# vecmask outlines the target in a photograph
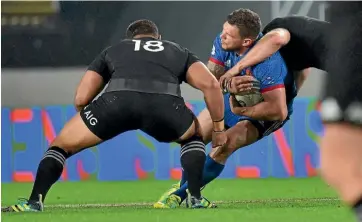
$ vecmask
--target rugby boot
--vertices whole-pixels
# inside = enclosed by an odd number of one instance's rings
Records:
[[[192,196],[188,193],[188,196],[186,202],[186,207],[189,208],[217,208],[217,205],[216,205],[204,197],[202,195],[200,199],[198,199]]]
[[[180,182],[176,184],[171,185],[173,186],[163,194],[162,195],[156,203],[154,203],[153,207],[156,208],[164,208],[163,206],[165,203],[167,198],[173,193],[180,188]]]
[[[174,194],[171,194],[165,199],[161,202],[156,202],[158,203],[154,205],[154,208],[165,209],[173,209],[179,207],[181,203],[182,202],[180,197]]]
[[[37,201],[31,201],[27,199],[23,198],[19,198],[17,204],[7,207],[2,208],[1,211],[2,212],[17,212],[15,213],[24,212],[42,212],[44,208],[44,206],[42,200],[42,195],[39,195],[39,200]]]

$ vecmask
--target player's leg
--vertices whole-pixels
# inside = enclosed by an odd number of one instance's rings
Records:
[[[362,34],[362,3],[358,2],[333,2],[330,7],[331,13],[332,29],[330,33],[331,39],[329,50],[330,54],[327,66],[328,75],[326,87],[326,93],[325,98],[322,104],[322,116],[325,123],[325,135],[321,142],[321,175],[327,183],[334,187],[343,201],[347,204],[355,211],[358,221],[362,221],[362,171],[361,167],[362,159],[362,70],[361,62],[362,48],[362,40],[360,37]]]
[[[150,95],[147,100],[152,101],[149,105],[148,103],[147,111],[144,115],[147,119],[141,129],[156,139],[161,142],[178,142],[181,146],[180,159],[181,165],[187,177],[190,192],[195,201],[199,201],[201,198],[201,186],[202,172],[205,160],[205,145],[202,139],[199,123],[193,113],[188,109],[183,100],[184,99],[165,95],[161,96]],[[169,207],[175,207],[179,205],[179,201],[172,201],[174,204]],[[158,107],[163,107],[162,110],[156,108]]]
[[[240,148],[250,144],[258,140],[259,136],[259,132],[257,128],[249,121],[245,120],[237,123],[237,124],[226,131],[228,138],[228,142],[227,146],[223,149],[213,149],[210,153],[206,158],[206,161],[204,166],[202,182],[202,186],[205,186],[219,176],[223,170],[227,159],[231,154]],[[184,183],[177,191],[173,192],[183,200],[187,197],[188,184]],[[210,208],[215,207],[211,202],[204,198],[204,205]]]
[[[211,155],[212,159],[221,164],[225,164],[229,156],[233,153],[240,148],[244,147],[253,143],[257,141],[259,137],[259,133],[258,129],[253,123],[248,120],[244,120],[239,122],[234,126],[227,130],[228,139],[228,143],[226,147],[223,149],[213,149],[210,153],[210,157]]]
[[[51,186],[58,180],[62,173],[65,162],[68,157],[84,148],[95,145],[101,142],[102,140],[92,133],[87,127],[78,112],[64,127],[59,134],[51,144],[49,148],[45,153],[39,164],[35,180],[31,194],[28,200],[12,206],[11,207],[2,209],[2,211],[18,212],[25,211],[43,211],[43,202]]]
[[[39,211],[43,210],[43,202],[52,185],[57,181],[61,175],[66,159],[86,148],[91,147],[111,138],[122,132],[131,129],[126,121],[118,118],[114,119],[114,112],[119,113],[119,109],[117,107],[113,107],[109,104],[114,104],[114,96],[104,94],[85,108],[66,123],[59,134],[50,145],[49,149],[45,153],[39,164],[34,184],[29,200],[25,201],[21,201],[17,204],[10,207],[2,209],[2,211],[13,211],[17,212],[22,211]],[[127,115],[123,118],[126,119]],[[126,110],[122,112],[128,112]]]
[[[203,139],[204,143],[207,144],[210,142],[211,142],[212,137],[213,123],[209,112],[207,108],[203,109],[197,117],[197,118],[199,125],[200,129],[199,129]],[[182,177],[180,182],[180,186],[184,184],[186,181],[186,174],[182,173]]]
[[[362,222],[362,171],[361,167],[362,159],[362,149],[360,145],[362,142],[362,127],[353,126],[347,123],[327,123],[325,126],[325,135],[321,142],[321,174],[325,181],[338,192],[342,200],[350,206],[355,208],[357,214]]]
[[[172,185],[172,187],[163,194],[154,205],[155,208],[166,208],[165,204],[170,195],[174,194],[181,199],[181,202],[187,198],[187,192],[188,186],[187,179],[187,175],[183,170],[181,181],[177,184]],[[213,123],[209,112],[206,108],[202,111],[201,111],[197,118],[199,125],[199,130],[202,136],[203,140],[205,144],[210,143],[212,136]],[[205,184],[205,181],[211,180],[211,178],[216,178],[220,174],[224,167],[224,164],[219,164],[213,160],[209,155],[207,155],[203,171],[202,178],[202,184]],[[205,205],[203,206],[210,208],[215,206],[212,203],[205,199],[201,202]]]
[[[203,172],[206,154],[205,143],[203,142],[200,130],[200,127],[197,119],[195,118],[189,129],[177,140],[181,146],[180,160],[183,172],[186,176],[186,182],[188,185],[188,189],[190,193],[191,197],[190,202],[191,207],[196,208],[203,208],[202,201],[201,193],[202,181]],[[178,200],[178,206],[182,201]]]
[[[176,184],[173,184],[170,189],[169,189],[164,193],[161,196],[158,200],[154,205],[155,208],[163,208],[164,204],[166,200],[169,196],[177,191],[177,195],[182,198],[180,199],[182,200],[186,199],[187,195],[186,188],[187,190],[187,183],[182,190],[179,190],[181,186],[185,184],[187,182],[187,178],[186,175],[182,169],[182,176],[180,182]],[[197,118],[199,125],[199,130],[202,136],[204,143],[207,144],[211,141],[213,125],[213,123],[209,112],[206,108],[202,111],[201,111]],[[208,166],[210,161],[210,157],[208,155],[206,158],[203,174],[203,180],[205,175],[205,170]]]
[[[203,174],[203,187],[215,179],[220,175],[229,156],[237,150],[253,143],[282,127],[285,122],[275,121],[264,121],[263,126],[259,121],[251,120],[245,120],[249,118],[240,117],[233,115],[228,115],[227,121],[229,125],[235,125],[227,130],[228,142],[227,146],[223,149],[218,150],[214,149],[212,150],[207,158],[204,169]],[[187,189],[187,182],[174,193],[181,197],[184,197]],[[212,203],[205,198],[202,198],[206,201],[204,203],[209,207],[216,207]]]

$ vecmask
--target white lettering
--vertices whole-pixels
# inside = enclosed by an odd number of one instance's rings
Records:
[[[97,124],[98,120],[94,117],[93,118],[93,113],[92,115],[91,111],[87,111],[86,113],[85,111],[86,118],[89,122],[92,126],[93,124],[93,126]]]

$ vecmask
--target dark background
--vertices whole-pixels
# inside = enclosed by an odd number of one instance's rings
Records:
[[[264,25],[274,17],[290,14],[306,14],[317,18],[321,16],[320,6],[324,2],[234,2],[119,2],[110,2],[102,1],[98,2],[58,1],[28,2],[13,1],[11,2],[2,2],[2,67],[41,67],[86,66],[105,47],[122,39],[129,23],[136,19],[147,18],[157,23],[164,39],[174,41],[189,48],[205,61],[208,57],[212,42],[216,34],[221,31],[222,24],[229,13],[238,8],[249,8],[259,13]]]

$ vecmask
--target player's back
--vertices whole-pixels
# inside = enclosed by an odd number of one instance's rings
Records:
[[[288,30],[291,35],[290,42],[279,50],[289,68],[293,70],[300,70],[311,67],[325,70],[325,62],[327,50],[326,44],[328,36],[328,32],[327,31],[330,23],[305,16],[289,16],[287,17],[277,18],[273,20],[264,28],[263,33],[265,34],[270,31],[277,28],[283,28]]]
[[[179,84],[186,79],[187,65],[190,53],[187,49],[182,47],[175,43],[169,41],[159,40],[149,37],[134,39],[126,39],[117,44],[106,49],[106,55],[107,65],[111,73],[111,82],[115,79],[136,79],[146,81],[154,80],[156,81],[168,83]]]

